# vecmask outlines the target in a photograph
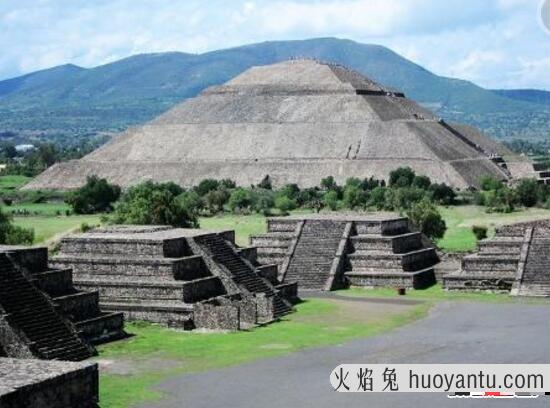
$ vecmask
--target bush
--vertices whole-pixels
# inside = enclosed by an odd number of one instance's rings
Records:
[[[211,191],[217,190],[219,188],[220,184],[221,183],[217,180],[213,179],[203,179],[194,189],[199,195],[199,196],[203,197],[208,193]]]
[[[80,231],[83,233],[87,232],[93,229],[93,227],[88,224],[84,222],[85,223],[81,223],[80,227]]]
[[[487,238],[487,231],[488,231],[487,227],[483,226],[474,225],[473,227],[472,225],[472,231],[476,237],[477,240],[481,240]]]
[[[322,179],[320,184],[321,188],[322,188],[327,191],[335,190],[338,187],[336,182],[333,176],[329,176],[327,177]]]
[[[283,196],[285,196],[293,200],[297,199],[300,192],[300,190],[297,184],[291,183],[293,184],[287,184],[282,187],[278,192],[278,195]]]
[[[407,213],[410,221],[416,228],[430,238],[442,238],[446,230],[446,225],[441,215],[434,204],[426,199],[423,200],[413,205]]]
[[[415,175],[411,184],[413,186],[422,189],[428,189],[431,185],[431,181],[429,177],[422,175]]]
[[[403,188],[391,188],[386,191],[385,198],[385,209],[390,210],[405,210],[411,208],[412,205],[419,202],[424,199],[428,198],[427,191],[414,187],[405,187]]]
[[[359,187],[360,183],[359,181],[359,185],[349,185],[345,187],[343,197],[343,203],[345,207],[352,209],[359,207],[363,207],[367,204],[368,194]]]
[[[323,204],[328,208],[333,211],[337,210],[338,208],[338,194],[336,191],[332,190],[325,193],[323,199]]]
[[[286,214],[293,210],[297,207],[296,201],[292,199],[285,195],[281,195],[275,198],[275,207],[281,211],[281,213]]]
[[[196,191],[186,191],[177,196],[177,200],[180,205],[189,212],[194,214],[198,214],[204,207],[204,202],[203,200]]]
[[[389,179],[389,187],[406,187],[411,186],[416,174],[414,172],[410,167],[400,167],[390,172]]]
[[[454,190],[449,186],[443,183],[439,184],[438,183],[429,185],[429,191],[431,192],[433,200],[440,204],[447,205],[451,205],[455,203],[456,198],[456,194]]]
[[[368,205],[371,206],[375,207],[376,209],[381,210],[385,208],[385,202],[386,188],[381,186],[377,186],[379,187],[376,187],[371,191],[370,196],[368,201]]]
[[[502,181],[498,180],[493,177],[489,176],[485,176],[480,179],[480,186],[483,191],[499,190],[500,189],[504,187],[504,185]]]
[[[262,189],[256,189],[252,191],[252,206],[255,212],[260,213],[267,216],[271,214],[271,209],[275,206],[275,202],[274,198],[275,194],[272,190]]]
[[[5,245],[18,245],[22,244],[29,245],[33,243],[34,239],[34,229],[27,229],[17,226],[13,225],[13,220],[11,216],[3,212],[0,207],[0,244]]]
[[[92,176],[87,178],[86,184],[80,188],[69,193],[65,201],[70,205],[75,213],[80,214],[89,214],[101,212],[111,211],[113,203],[118,200],[121,190],[119,186],[108,183],[106,179],[101,179],[96,176]]]
[[[272,190],[272,183],[269,175],[266,175],[261,181],[258,185],[257,187],[263,189]]]
[[[233,190],[230,196],[228,203],[229,208],[232,212],[236,212],[250,207],[252,203],[250,192],[247,190],[242,188],[238,188]]]
[[[127,224],[156,225],[170,225],[180,227],[198,227],[197,215],[189,208],[184,207],[179,196],[183,190],[173,183],[155,183],[148,181],[130,188],[121,198],[115,209],[112,222],[116,223]]]
[[[515,189],[517,198],[520,204],[526,207],[532,207],[536,205],[538,201],[539,195],[539,185],[535,179],[522,179],[517,185]]]
[[[223,211],[223,207],[227,202],[229,200],[230,194],[225,188],[221,188],[209,191],[204,197],[204,201],[210,213],[213,214]]]

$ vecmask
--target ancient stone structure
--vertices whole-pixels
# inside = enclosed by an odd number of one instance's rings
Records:
[[[113,226],[82,234],[64,237],[60,244],[60,251],[49,263],[56,268],[73,268],[75,286],[82,290],[99,292],[101,309],[109,311],[124,313],[128,320],[144,320],[189,329],[196,327],[233,330],[270,322],[291,311],[291,302],[298,296],[296,283],[282,285],[277,281],[276,265],[259,266],[256,262],[254,249],[235,247],[234,231],[214,232],[157,226]]]
[[[33,359],[22,359],[0,358],[0,408],[93,408],[98,407],[98,389],[99,381],[97,364],[85,363],[75,363],[55,361],[44,361]]]
[[[536,175],[530,162],[467,126],[445,123],[400,93],[379,85],[355,72],[340,66],[309,60],[293,60],[267,66],[253,67],[225,84],[207,89],[198,96],[183,102],[145,125],[124,132],[107,144],[80,160],[56,164],[24,188],[31,189],[69,189],[81,186],[89,175],[97,175],[125,187],[147,179],[158,181],[172,181],[184,186],[194,185],[204,178],[231,178],[241,185],[257,184],[265,175],[269,175],[274,184],[297,183],[302,187],[317,186],[322,177],[333,175],[340,184],[350,176],[387,179],[390,171],[401,166],[408,166],[432,179],[459,188],[477,185],[481,176],[488,175],[504,180]]]
[[[426,247],[421,233],[410,231],[408,219],[375,215],[369,216],[328,214],[268,219],[268,233],[251,237],[251,244],[257,247],[258,261],[262,263],[277,263],[279,267],[279,279],[283,281],[297,281],[300,289],[329,290],[350,285],[370,287],[386,286],[412,288],[423,288],[435,284],[434,265],[439,261],[434,247]]]
[[[511,292],[512,295],[531,296],[550,296],[550,220],[546,220],[508,225],[498,228],[494,238],[482,240],[478,244],[478,253],[465,256],[462,261],[461,269],[452,274],[444,276],[443,281],[444,288],[451,290],[483,290]]]
[[[48,267],[48,257],[47,248],[43,247],[30,248],[26,247],[0,246],[0,346],[5,356],[25,358],[36,357],[46,359],[57,359],[78,361],[92,356],[95,352],[91,344],[98,343],[120,338],[125,335],[123,328],[123,315],[119,313],[106,313],[99,310],[98,292],[84,292],[76,290],[72,283],[72,271],[68,269],[53,269]]]

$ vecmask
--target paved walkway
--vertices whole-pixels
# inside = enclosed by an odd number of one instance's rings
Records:
[[[443,394],[342,394],[333,391],[328,380],[332,369],[342,363],[550,363],[550,306],[513,304],[489,304],[450,302],[437,305],[427,318],[384,335],[350,342],[340,346],[313,349],[277,358],[258,361],[245,365],[173,378],[158,386],[169,395],[166,399],[144,406],[148,407],[199,408],[303,408],[367,407],[371,408],[488,407],[550,407],[550,396],[543,396],[533,400],[450,400]]]

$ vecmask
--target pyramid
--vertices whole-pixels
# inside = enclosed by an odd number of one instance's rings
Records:
[[[340,183],[353,176],[388,179],[389,172],[400,166],[408,166],[433,180],[461,188],[477,185],[481,176],[487,175],[506,180],[532,173],[533,169],[530,163],[472,128],[446,123],[399,92],[382,86],[357,73],[341,66],[310,60],[291,60],[266,66],[253,67],[224,84],[206,89],[199,96],[187,100],[142,126],[125,131],[100,148],[79,160],[56,164],[28,185],[28,189],[71,189],[82,185],[88,175],[97,175],[124,187],[146,180],[173,181],[184,186],[193,185],[206,178],[231,178],[241,185],[255,184],[268,174],[274,184],[297,183],[302,187],[317,186],[323,177],[333,175]]]

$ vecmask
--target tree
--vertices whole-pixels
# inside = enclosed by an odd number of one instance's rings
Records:
[[[414,171],[409,167],[400,167],[390,172],[389,179],[389,187],[407,187],[411,185],[415,177]]]
[[[275,200],[274,198],[275,194],[272,190],[262,189],[256,189],[252,191],[252,196],[253,208],[255,212],[261,213],[267,216],[271,214],[271,210],[275,205]]]
[[[193,214],[198,214],[202,208],[203,210],[204,204],[203,199],[199,196],[197,192],[192,190],[190,191],[186,191],[177,196],[177,200],[179,204],[187,211]]]
[[[155,183],[151,181],[147,181],[130,188],[122,196],[116,207],[111,222],[125,224],[152,225],[170,225],[180,227],[198,227],[197,214],[190,209],[183,206],[180,200],[181,188],[177,189],[173,183]],[[180,190],[180,194],[174,194],[178,192]]]
[[[504,187],[504,185],[502,181],[496,179],[496,178],[489,176],[482,176],[480,180],[480,186],[483,191],[499,190],[500,189]]]
[[[219,188],[220,183],[218,180],[212,179],[204,179],[195,187],[195,191],[202,197],[203,197],[208,193]]]
[[[236,188],[236,182],[230,179],[222,179],[220,182],[220,186],[221,186],[229,190]]]
[[[420,202],[413,204],[407,214],[411,223],[420,231],[430,238],[442,238],[446,230],[446,224],[441,215],[434,204],[427,199],[420,200]]]
[[[456,198],[456,194],[453,189],[449,186],[443,183],[439,184],[436,183],[429,186],[429,191],[431,191],[432,196],[433,200],[440,204],[446,205],[450,205],[454,204]]]
[[[223,207],[227,202],[231,194],[224,188],[217,188],[219,189],[209,191],[204,197],[204,201],[207,207],[211,214],[223,211]]]
[[[3,154],[6,158],[11,159],[15,158],[18,154],[16,149],[14,145],[12,144],[8,144],[4,146],[3,145],[2,152]]]
[[[297,184],[293,183],[290,183],[285,185],[278,191],[278,195],[281,196],[285,196],[293,200],[297,199],[298,196],[300,192],[300,190]]]
[[[269,175],[266,175],[261,181],[258,185],[258,188],[270,190],[272,189],[272,183]]]
[[[375,207],[376,209],[381,210],[385,208],[385,204],[386,200],[385,197],[387,188],[381,186],[377,186],[379,187],[375,187],[370,193],[370,196],[368,201],[368,205],[371,206]]]
[[[235,212],[239,210],[242,210],[251,206],[252,202],[250,192],[247,190],[242,188],[238,188],[233,190],[228,201],[228,205],[232,212]]]
[[[338,194],[335,190],[330,190],[325,193],[323,198],[323,202],[325,206],[329,208],[330,210],[334,211],[338,209]]]
[[[0,207],[0,245],[18,245],[22,244],[31,245],[34,240],[34,229],[28,229],[13,225],[13,220],[11,216],[3,212]]]
[[[535,179],[523,179],[516,185],[516,192],[517,198],[520,204],[526,207],[532,207],[536,205],[538,200],[539,194],[539,185]]]
[[[327,177],[322,179],[320,184],[323,189],[327,191],[334,190],[337,188],[337,184],[333,176],[329,176]]]
[[[368,194],[364,191],[357,185],[350,184],[346,186],[344,190],[343,199],[344,206],[348,208],[353,209],[358,207],[362,207],[366,205],[368,197]]]
[[[483,226],[475,225],[473,226],[472,227],[472,231],[476,237],[477,240],[481,240],[487,238],[487,227]]]
[[[119,186],[108,183],[106,179],[95,176],[88,177],[85,185],[80,188],[69,193],[65,201],[71,206],[73,211],[78,214],[89,214],[101,212],[111,211],[113,204],[120,196],[121,190]]]
[[[297,206],[296,201],[292,199],[285,195],[279,195],[275,200],[275,207],[280,210],[283,214],[287,214],[291,211],[295,209]]]
[[[422,189],[427,189],[431,186],[431,181],[429,177],[422,175],[415,175],[411,184],[414,188],[415,187]]]

